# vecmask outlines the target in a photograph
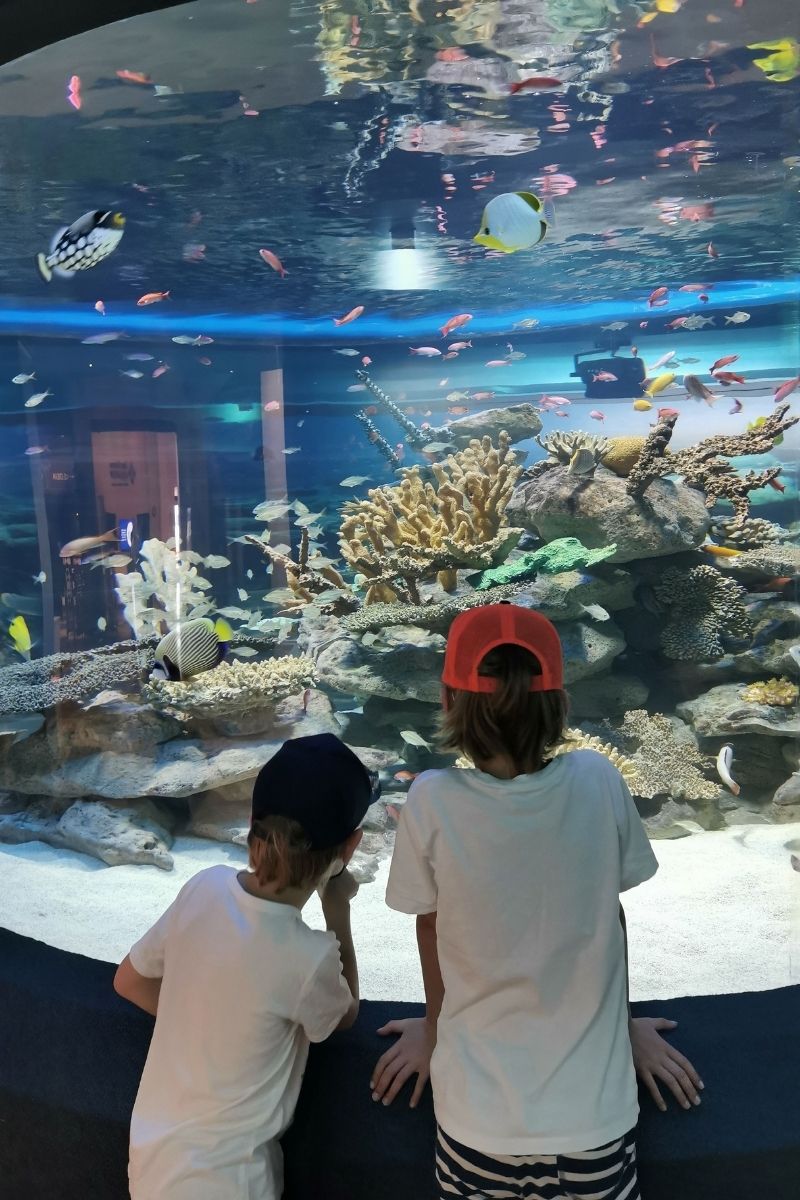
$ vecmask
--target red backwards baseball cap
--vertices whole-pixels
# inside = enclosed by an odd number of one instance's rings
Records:
[[[447,687],[470,692],[492,692],[496,689],[497,679],[479,674],[479,666],[486,654],[499,645],[512,644],[525,648],[537,659],[542,673],[531,678],[530,692],[561,690],[563,686],[563,664],[561,643],[555,626],[537,611],[504,602],[480,607],[463,612],[453,622],[448,636],[442,681]]]

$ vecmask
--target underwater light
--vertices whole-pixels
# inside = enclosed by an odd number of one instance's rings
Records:
[[[433,264],[424,251],[413,248],[401,248],[378,252],[376,256],[376,274],[375,285],[382,290],[423,290],[430,285],[433,273]]]

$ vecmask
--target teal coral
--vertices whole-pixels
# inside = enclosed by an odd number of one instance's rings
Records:
[[[476,591],[484,591],[496,586],[530,578],[538,574],[554,575],[562,572],[590,567],[612,556],[617,551],[616,543],[597,549],[588,549],[577,538],[567,537],[554,540],[536,551],[524,553],[515,559],[483,572],[475,585]]]

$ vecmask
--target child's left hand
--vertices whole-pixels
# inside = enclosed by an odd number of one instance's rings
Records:
[[[671,1030],[677,1027],[677,1022],[663,1018],[632,1018],[629,1023],[629,1031],[636,1073],[649,1090],[658,1108],[666,1112],[666,1104],[659,1089],[657,1079],[665,1083],[683,1108],[687,1109],[700,1104],[699,1091],[705,1087],[692,1064],[659,1034],[658,1030]]]

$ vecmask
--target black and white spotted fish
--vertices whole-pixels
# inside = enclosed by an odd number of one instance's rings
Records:
[[[176,681],[185,680],[218,666],[225,656],[233,632],[227,622],[220,620],[215,623],[208,618],[197,618],[177,626],[164,637],[156,648],[152,677]]]
[[[39,272],[45,282],[50,283],[54,274],[62,278],[69,278],[76,272],[94,267],[115,250],[123,234],[126,220],[123,214],[118,212],[90,211],[69,226],[59,231],[53,239],[49,255],[39,254],[36,261]]]

